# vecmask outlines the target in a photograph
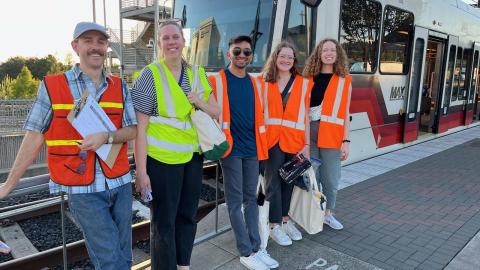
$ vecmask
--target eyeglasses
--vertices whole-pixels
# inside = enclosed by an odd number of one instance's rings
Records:
[[[69,166],[65,164],[64,165],[66,168],[77,174],[82,175],[84,174],[86,170],[86,166],[87,152],[86,150],[81,150],[78,154],[79,159],[80,157],[81,163],[75,168],[77,169],[74,169]]]
[[[282,55],[278,55],[278,57],[284,60],[289,60],[291,61],[295,59],[295,58],[294,56],[286,55],[280,54]]]
[[[233,48],[232,52],[234,56],[239,56],[243,50],[243,54],[247,57],[251,55],[252,55],[252,50],[249,48],[244,48],[242,51],[242,49],[238,47],[234,47],[236,48]]]

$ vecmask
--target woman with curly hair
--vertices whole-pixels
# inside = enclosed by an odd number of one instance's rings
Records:
[[[311,146],[310,151],[311,157],[318,158],[323,162],[316,173],[323,187],[323,191],[327,199],[325,218],[325,224],[336,230],[343,229],[343,225],[333,216],[340,177],[340,161],[347,159],[349,152],[349,130],[350,122],[349,111],[351,92],[351,77],[348,73],[346,53],[337,41],[333,39],[323,39],[316,47],[308,59],[304,71],[304,76],[313,76],[314,82],[311,95],[310,110],[310,142]]]
[[[263,86],[265,119],[269,157],[265,164],[266,200],[270,202],[269,212],[270,236],[274,241],[283,246],[291,245],[293,240],[302,240],[302,235],[289,218],[288,214],[293,186],[282,181],[278,172],[281,166],[295,155],[301,153],[308,157],[309,151],[308,111],[310,102],[310,93],[313,82],[301,76],[297,69],[296,50],[292,44],[284,41],[277,45],[268,59],[262,73],[262,77],[265,82]]]

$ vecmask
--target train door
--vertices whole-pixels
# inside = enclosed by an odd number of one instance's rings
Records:
[[[444,69],[441,80],[442,81],[441,88],[443,85],[443,91],[439,93],[438,100],[439,106],[436,107],[437,118],[435,120],[437,121],[435,125],[438,133],[444,132],[449,129],[447,118],[448,118],[450,103],[452,98],[452,94],[454,75],[456,60],[457,50],[459,42],[459,38],[457,36],[449,35],[448,38],[448,45],[445,51],[444,60]]]
[[[422,81],[424,70],[425,57],[427,49],[428,33],[428,29],[416,26],[415,29],[413,51],[413,57],[411,62],[408,86],[408,91],[405,102],[405,114],[403,132],[403,142],[406,143],[416,140],[418,135],[419,119],[419,98],[422,87]]]
[[[427,50],[425,60],[423,81],[422,84],[422,93],[420,99],[419,132],[419,136],[426,135],[437,132],[436,126],[438,115],[436,112],[436,108],[439,104],[438,99],[442,84],[441,76],[443,69],[443,57],[447,35],[429,30],[429,37],[427,45]]]
[[[467,101],[465,113],[465,125],[469,124],[473,121],[478,119],[478,92],[479,86],[478,88],[479,80],[479,64],[480,44],[476,41],[473,46],[472,62],[470,68],[470,78],[471,78],[469,87],[467,89]]]

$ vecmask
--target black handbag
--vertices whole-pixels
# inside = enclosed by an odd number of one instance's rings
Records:
[[[304,154],[298,154],[284,164],[279,170],[279,174],[282,179],[288,184],[294,184],[295,181],[298,177],[303,175],[307,169],[311,167],[311,164],[309,160],[302,155]]]

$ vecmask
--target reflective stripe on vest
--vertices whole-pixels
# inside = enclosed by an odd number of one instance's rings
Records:
[[[344,125],[345,119],[339,118],[338,117],[339,109],[341,102],[344,86],[345,82],[345,78],[341,77],[340,77],[338,82],[334,104],[333,106],[331,115],[325,115],[323,114],[324,110],[322,110],[322,114],[320,120],[326,122],[339,125]]]
[[[260,106],[264,111],[264,104],[262,95],[261,90],[261,84],[260,79],[252,76],[249,77],[253,78],[253,82],[255,83],[257,87],[257,91],[256,91],[260,102]],[[266,130],[265,125],[262,125],[258,127],[260,133],[264,133]]]
[[[174,152],[182,152],[191,153],[198,148],[198,146],[187,144],[180,144],[169,142],[163,141],[148,135],[147,136],[147,143],[154,146],[168,150]]]
[[[168,82],[167,76],[164,69],[163,70],[163,66],[158,63],[153,64],[156,66],[161,78],[161,84],[163,95],[162,97],[159,97],[164,99],[166,111],[165,111],[167,116],[175,119],[176,115],[173,103],[173,99]],[[159,114],[161,114],[160,109],[161,106],[158,106]]]
[[[123,107],[123,103],[111,102],[99,102],[99,106],[103,108],[117,108],[122,109]],[[70,110],[74,108],[74,104],[52,104],[52,109],[55,110]]]
[[[47,140],[45,141],[47,146],[78,146],[80,143],[81,145],[82,140]]]
[[[150,122],[154,123],[165,124],[174,127],[178,129],[184,130],[191,129],[192,127],[189,121],[182,121],[176,118],[169,118],[158,116],[151,116],[149,119]]]

